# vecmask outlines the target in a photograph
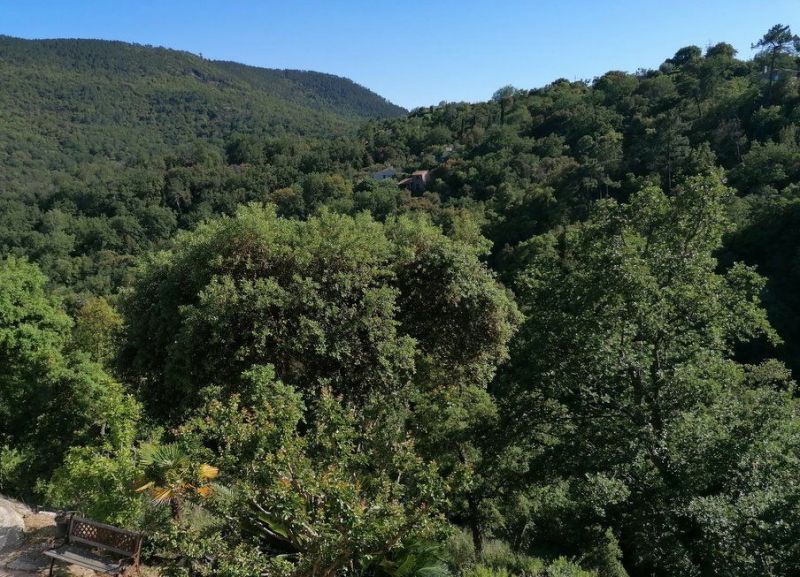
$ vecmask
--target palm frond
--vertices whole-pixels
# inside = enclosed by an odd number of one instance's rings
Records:
[[[163,445],[147,444],[141,446],[140,453],[140,462],[145,466],[153,466],[161,468],[175,468],[188,459],[188,457],[179,445],[172,443]]]
[[[138,487],[134,491],[140,493],[152,488],[156,485],[154,481],[150,481]]]
[[[211,480],[217,478],[219,474],[219,468],[204,463],[199,466],[199,478],[204,481]]]
[[[151,497],[154,503],[159,504],[167,504],[174,495],[174,491],[170,488],[154,487],[151,492]]]

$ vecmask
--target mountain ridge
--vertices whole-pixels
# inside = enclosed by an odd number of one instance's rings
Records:
[[[238,80],[270,96],[295,97],[298,103],[313,109],[356,119],[401,117],[407,110],[348,78],[324,72],[283,68],[269,68],[231,61],[208,59],[192,52],[157,46],[114,40],[71,38],[26,39],[0,34],[0,61],[17,65],[48,65],[41,58],[47,56],[50,66],[77,71],[96,71],[104,69],[108,72],[145,75],[159,72],[168,74],[192,76],[198,80],[216,81],[224,85],[233,85]]]

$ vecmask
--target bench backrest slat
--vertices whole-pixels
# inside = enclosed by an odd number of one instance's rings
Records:
[[[70,522],[68,537],[70,543],[79,543],[127,556],[138,556],[142,538],[140,534],[129,531],[80,517],[73,516]]]

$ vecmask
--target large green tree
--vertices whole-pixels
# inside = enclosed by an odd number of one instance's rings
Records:
[[[85,353],[73,346],[71,330],[72,322],[63,309],[60,301],[47,291],[45,278],[34,264],[12,258],[0,259],[0,448],[5,447],[0,457],[22,452],[26,457],[18,472],[18,490],[29,492],[36,478],[44,478],[61,464],[68,450],[76,446],[92,446],[96,452],[113,451],[131,443],[138,406],[122,387]]]
[[[381,224],[364,215],[352,217],[325,212],[304,222],[279,218],[271,207],[247,206],[233,218],[220,219],[179,240],[174,249],[151,260],[126,304],[128,327],[123,362],[151,413],[157,420],[179,421],[196,409],[205,390],[213,386],[222,398],[239,393],[246,384],[242,379],[253,366],[272,365],[278,378],[299,392],[307,402],[307,423],[316,423],[316,398],[329,393],[364,420],[363,407],[385,405],[402,421],[402,433],[416,440],[416,456],[436,465],[453,503],[451,517],[472,525],[479,545],[484,515],[479,511],[486,493],[481,479],[486,460],[480,444],[494,415],[494,405],[486,390],[519,318],[509,293],[500,285],[479,258],[485,246],[446,237],[425,218],[396,218]]]
[[[758,335],[775,336],[759,303],[764,280],[746,266],[734,265],[722,275],[713,256],[726,229],[725,202],[729,195],[716,174],[688,179],[671,197],[652,187],[636,193],[627,204],[600,202],[588,223],[569,228],[563,235],[532,240],[530,266],[519,278],[518,295],[528,317],[514,348],[512,366],[498,387],[514,442],[528,448],[519,458],[522,478],[552,489],[528,491],[529,516],[517,516],[516,522],[528,525],[530,545],[539,540],[562,547],[571,542],[584,550],[608,530],[621,543],[625,566],[634,574],[681,575],[716,574],[782,574],[797,561],[796,554],[781,545],[792,529],[747,533],[734,551],[712,545],[717,538],[738,539],[723,524],[790,524],[797,514],[795,485],[786,486],[778,479],[797,474],[797,410],[788,373],[775,363],[759,368],[739,365],[731,359],[734,345]],[[757,486],[754,470],[763,467],[775,472],[766,485]],[[774,454],[775,443],[791,452],[786,457]],[[736,508],[743,500],[754,503],[747,511]]]
[[[221,219],[179,239],[173,251],[154,256],[127,302],[127,341],[122,363],[154,415],[175,415],[193,405],[196,392],[208,385],[224,385],[234,392],[241,373],[254,364],[274,364],[279,378],[311,395],[325,387],[353,402],[373,394],[396,394],[415,380],[450,386],[463,380],[485,385],[504,352],[516,318],[513,303],[469,245],[448,239],[424,219],[398,219],[383,225],[362,214],[354,218],[327,213],[304,222],[278,218],[272,209],[248,206],[234,218]]]
[[[790,26],[786,25],[776,24],[769,29],[760,40],[752,45],[752,49],[760,49],[759,55],[766,63],[766,72],[768,84],[767,95],[768,100],[772,98],[772,89],[776,79],[778,69],[782,60],[796,53],[800,44],[800,37],[792,33]],[[793,72],[792,67],[788,70]]]

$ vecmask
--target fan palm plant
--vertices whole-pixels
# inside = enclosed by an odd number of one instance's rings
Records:
[[[145,480],[136,488],[137,492],[148,493],[155,505],[170,505],[172,518],[177,521],[181,518],[184,500],[189,495],[196,495],[204,498],[209,496],[213,489],[211,483],[219,474],[219,469],[204,463],[198,464],[193,462],[188,454],[178,444],[165,444],[161,445],[149,444],[142,447],[140,453],[140,462],[145,470]]]

